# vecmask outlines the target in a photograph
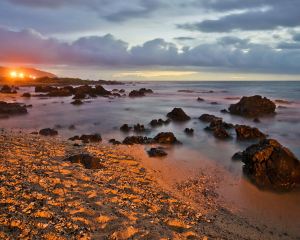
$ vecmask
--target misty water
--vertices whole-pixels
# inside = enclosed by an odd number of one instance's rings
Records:
[[[209,132],[202,130],[208,125],[198,120],[199,115],[206,113],[221,117],[227,122],[238,124],[244,124],[257,127],[271,138],[277,139],[283,145],[289,148],[300,159],[300,82],[148,82],[146,83],[130,83],[123,85],[103,86],[108,90],[124,88],[127,94],[130,90],[143,87],[152,89],[154,93],[142,98],[104,98],[100,97],[86,100],[85,104],[78,106],[71,105],[72,97],[61,97],[49,98],[33,97],[29,99],[9,97],[8,101],[16,101],[34,105],[29,109],[29,114],[0,120],[0,127],[7,129],[20,129],[30,131],[36,131],[42,128],[49,127],[58,129],[60,136],[69,137],[80,134],[100,133],[106,142],[111,138],[122,140],[128,135],[120,132],[119,127],[125,123],[132,125],[137,123],[144,124],[150,131],[143,134],[152,137],[159,132],[172,131],[183,144],[169,149],[169,157],[163,160],[157,159],[152,162],[159,164],[159,161],[194,172],[205,164],[202,159],[210,161],[216,165],[230,176],[223,181],[218,190],[221,198],[227,204],[235,207],[249,216],[254,217],[263,223],[266,218],[270,223],[278,224],[287,231],[292,230],[300,233],[300,193],[296,191],[283,194],[274,193],[260,190],[249,182],[242,174],[242,163],[232,161],[231,157],[235,152],[243,150],[253,142],[238,142],[234,137],[229,141],[218,140]],[[261,123],[254,123],[253,120],[227,114],[222,114],[220,110],[228,108],[231,103],[236,103],[241,96],[249,96],[258,94],[274,100],[278,99],[292,102],[288,104],[278,103],[275,116],[260,118]],[[153,129],[147,124],[153,119],[166,119],[166,114],[176,107],[181,107],[193,119],[183,124],[174,123]],[[195,132],[193,136],[188,136],[183,132],[186,127],[193,128]],[[22,87],[19,92],[34,92],[34,88],[28,87]],[[68,130],[69,125],[76,125],[75,130]],[[201,102],[197,101],[198,96],[206,100]],[[190,171],[184,171],[187,175]],[[183,92],[178,90],[189,90]],[[211,102],[218,102],[212,105]],[[234,136],[234,131],[230,132]]]

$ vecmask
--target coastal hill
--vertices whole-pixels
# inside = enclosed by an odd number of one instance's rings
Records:
[[[122,84],[121,82],[109,80],[89,80],[77,78],[73,78],[59,77],[52,73],[33,68],[18,67],[14,68],[6,67],[0,67],[0,85],[12,85],[25,86],[48,85],[73,85],[92,84],[99,85],[97,84],[111,85],[118,84]]]
[[[4,67],[0,66],[0,78],[17,77],[21,76],[22,77],[26,78],[27,77],[36,78],[47,77],[52,78],[56,77],[56,75],[52,73],[40,70],[34,68],[18,67],[14,68],[10,67]]]

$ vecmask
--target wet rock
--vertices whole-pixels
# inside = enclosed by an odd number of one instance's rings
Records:
[[[81,105],[84,103],[79,99],[75,99],[75,100],[71,102],[71,104],[76,105]]]
[[[222,120],[222,118],[214,116],[214,115],[207,114],[203,114],[199,117],[199,121],[200,120],[204,122],[210,122],[218,120]]]
[[[137,124],[135,125],[134,126],[134,131],[137,132],[144,132],[146,130],[144,126],[145,125]]]
[[[96,86],[94,91],[96,95],[103,96],[111,95],[111,92],[105,89],[100,85],[98,85]]]
[[[58,131],[54,129],[48,128],[43,128],[45,129],[41,129],[39,132],[40,135],[47,136],[53,136],[58,135]]]
[[[221,127],[217,127],[213,129],[213,133],[214,137],[218,138],[219,139],[227,139],[231,137],[229,133],[226,131],[227,130]]]
[[[249,126],[245,125],[237,125],[236,124],[235,129],[237,135],[237,139],[242,140],[262,139],[266,138],[266,135],[263,133],[257,128],[253,128]]]
[[[120,145],[121,143],[122,142],[115,140],[117,139],[110,139],[109,142],[110,143],[114,145]]]
[[[31,96],[31,94],[27,92],[23,94],[22,97],[30,98]]]
[[[167,114],[167,117],[175,121],[187,121],[191,119],[181,108],[174,108],[172,111]]]
[[[270,100],[264,97],[257,95],[249,97],[242,97],[242,98],[238,103],[230,105],[229,110],[231,114],[240,115],[246,117],[257,117],[269,114],[271,114],[275,113],[276,105]]]
[[[13,94],[17,93],[16,88],[8,86],[9,85],[4,85],[0,90],[1,93],[12,94]]]
[[[151,148],[151,149],[147,151],[148,155],[151,157],[162,157],[167,156],[167,153],[161,148]]]
[[[84,99],[86,96],[86,94],[82,92],[79,92],[75,94],[73,98],[73,99],[77,100],[75,99]]]
[[[9,103],[2,101],[0,101],[0,115],[17,115],[26,114],[27,112],[27,110],[25,106],[21,104],[17,103]]]
[[[73,155],[68,157],[64,159],[64,161],[68,161],[72,163],[78,163],[82,164],[85,168],[90,169],[100,169],[104,167],[102,163],[101,165],[101,161],[100,159],[95,157],[88,154],[76,154],[78,155]]]
[[[138,90],[133,90],[129,93],[129,97],[142,97],[146,95],[147,94],[152,93],[154,92],[150,89],[142,88]]]
[[[141,136],[129,136],[125,138],[122,143],[127,145],[140,144],[150,144],[152,140],[153,139]]]
[[[172,132],[162,132],[158,134],[153,138],[153,142],[155,143],[162,144],[178,144],[180,143]]]
[[[128,132],[133,128],[131,127],[127,124],[123,124],[120,128],[121,131],[126,132]]]
[[[201,102],[206,100],[202,99],[204,98],[199,97],[198,96],[197,101]]]
[[[125,89],[122,89],[118,91],[121,93],[125,93]]]
[[[165,120],[161,119],[154,119],[149,123],[152,127],[156,127],[168,124],[170,123],[170,120],[169,119]]]
[[[102,139],[101,135],[96,133],[96,134],[85,135],[77,136],[75,136],[68,139],[72,141],[80,140],[85,143],[88,143],[93,142],[93,143],[97,142],[101,142],[102,140]]]
[[[193,135],[194,133],[194,129],[190,128],[185,128],[184,132],[188,135]]]
[[[300,162],[293,154],[289,149],[281,145],[280,143],[273,139],[265,139],[256,144],[252,145],[245,150],[242,155],[242,162],[245,164],[243,169],[245,174],[259,187],[284,191],[290,190],[295,187],[300,185]]]

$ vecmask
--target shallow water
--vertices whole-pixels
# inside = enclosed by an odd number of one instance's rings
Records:
[[[300,159],[300,82],[150,82],[143,83],[130,84],[119,86],[104,86],[110,90],[114,88],[130,90],[144,87],[153,89],[155,93],[142,98],[117,98],[113,99],[105,98],[90,99],[91,102],[78,106],[73,106],[71,97],[49,98],[14,99],[9,97],[10,102],[16,100],[33,106],[27,115],[12,117],[8,119],[0,119],[0,127],[25,129],[29,131],[35,131],[47,127],[57,127],[61,136],[69,137],[78,134],[101,133],[105,140],[112,138],[121,140],[127,135],[119,132],[119,128],[123,123],[134,124],[139,123],[147,125],[152,119],[165,118],[166,114],[175,107],[182,107],[187,114],[192,117],[191,121],[182,124],[174,123],[161,127],[152,129],[145,135],[152,136],[161,131],[172,131],[184,145],[169,150],[169,157],[164,160],[164,164],[169,164],[178,168],[184,167],[188,170],[183,172],[188,174],[191,169],[194,173],[197,168],[203,167],[202,158],[212,162],[229,175],[220,186],[219,192],[224,201],[249,215],[255,216],[258,220],[267,219],[280,224],[287,232],[292,229],[300,234],[300,225],[299,221],[300,213],[300,193],[296,192],[285,194],[278,194],[261,191],[246,180],[242,174],[242,163],[231,161],[231,156],[236,152],[242,150],[252,142],[238,142],[234,139],[227,141],[216,140],[210,133],[202,129],[208,124],[200,122],[197,118],[204,113],[212,114],[223,117],[226,122],[245,124],[257,127],[292,150],[296,156]],[[241,96],[249,96],[257,94],[274,99],[290,100],[291,104],[277,104],[286,108],[278,108],[276,116],[261,118],[261,123],[255,123],[250,119],[220,113],[221,109],[228,108],[229,104],[237,102]],[[196,133],[191,137],[185,135],[183,131],[186,127],[193,127]],[[22,92],[33,92],[33,88],[21,88]],[[67,129],[72,123],[76,126],[75,130]],[[197,97],[204,98],[205,102],[198,102]],[[178,92],[178,90],[188,90],[193,92]],[[211,102],[217,102],[217,105],[212,105]]]

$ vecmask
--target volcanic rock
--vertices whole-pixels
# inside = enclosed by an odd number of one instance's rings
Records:
[[[85,168],[90,169],[100,169],[104,167],[101,163],[100,159],[95,157],[88,154],[76,154],[78,155],[73,155],[64,159],[64,161],[68,161],[74,163],[78,163],[82,164]]]
[[[242,97],[242,98],[239,102],[235,104],[231,104],[229,108],[229,112],[232,114],[239,115],[246,117],[256,117],[263,116],[263,115],[275,113],[276,105],[270,100],[264,97],[257,95],[249,97]]]
[[[275,190],[286,191],[290,190],[295,187],[300,185],[300,162],[293,154],[289,149],[281,145],[280,143],[273,139],[265,139],[256,144],[252,145],[245,150],[242,155],[242,162],[245,164],[243,169],[245,174],[258,186],[262,188],[275,189]]]
[[[191,119],[181,108],[174,108],[172,111],[167,114],[167,117],[175,121],[187,121]]]

